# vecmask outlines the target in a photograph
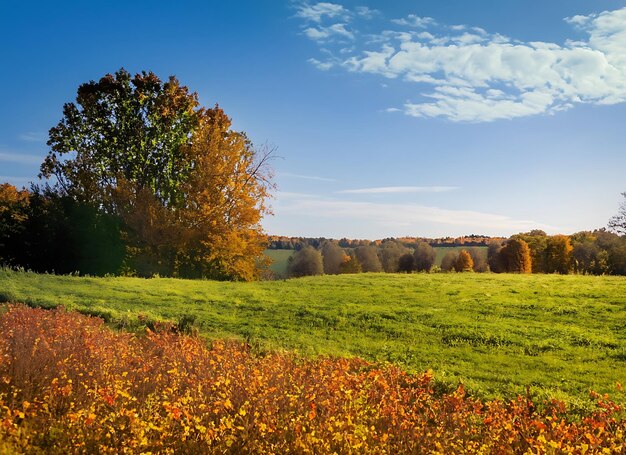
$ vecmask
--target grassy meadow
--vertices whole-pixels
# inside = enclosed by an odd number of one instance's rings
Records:
[[[64,306],[85,313],[99,316],[119,327],[134,328],[146,321],[163,320],[194,324],[203,335],[211,339],[224,338],[244,339],[259,350],[288,349],[306,355],[359,356],[369,360],[392,362],[414,373],[432,370],[439,384],[455,386],[461,381],[473,393],[486,398],[507,397],[524,392],[527,385],[537,397],[557,397],[573,404],[585,402],[590,389],[614,394],[617,382],[626,384],[626,277],[466,274],[367,274],[313,277],[288,280],[245,283],[181,280],[173,279],[99,278],[46,275],[0,270],[0,300],[44,307]]]

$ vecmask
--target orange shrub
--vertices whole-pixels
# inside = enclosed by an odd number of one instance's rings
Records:
[[[554,400],[538,410],[530,400],[521,397],[511,402],[493,401],[486,403],[467,396],[461,387],[452,394],[435,395],[430,374],[412,376],[391,365],[375,365],[359,359],[303,359],[287,354],[253,355],[245,345],[232,342],[214,342],[209,349],[202,339],[179,335],[168,325],[140,336],[110,331],[99,319],[59,310],[49,311],[11,305],[0,318],[0,452],[91,453],[217,453],[478,453],[615,453],[625,450],[626,425],[619,406],[604,397],[597,397],[597,411],[575,422],[568,418],[564,405]]]

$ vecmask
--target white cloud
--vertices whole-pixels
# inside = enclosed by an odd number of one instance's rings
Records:
[[[564,20],[568,23],[577,26],[582,26],[588,23],[592,16],[574,15],[576,16],[570,17],[566,17]]]
[[[36,132],[28,132],[19,135],[19,139],[23,141],[34,142],[45,142],[47,138],[45,134]]]
[[[349,194],[378,194],[401,193],[435,193],[453,191],[458,189],[458,187],[448,186],[394,186],[392,187],[380,187],[356,189],[338,191],[338,193]]]
[[[321,23],[324,18],[332,19],[337,17],[341,18],[345,18],[349,16],[349,12],[342,5],[325,2],[321,2],[316,4],[311,5],[307,3],[303,3],[297,6],[297,10],[296,17],[302,18],[306,20],[318,23]]]
[[[346,24],[340,23],[327,26],[309,27],[304,30],[304,34],[309,38],[315,41],[322,42],[330,40],[331,38],[342,37],[350,40],[354,40],[354,34],[350,31],[346,29]]]
[[[22,164],[42,164],[43,158],[39,156],[30,155],[21,153],[16,153],[0,152],[0,161],[11,162]]]
[[[414,14],[409,14],[406,18],[394,19],[390,21],[393,23],[399,25],[412,27],[419,28],[425,28],[432,25],[436,25],[436,21],[430,17],[421,17]]]
[[[462,34],[462,35],[451,38],[451,41],[464,45],[483,42],[486,38],[477,34],[467,33]]]
[[[309,58],[307,61],[319,69],[323,71],[326,71],[330,69],[334,66],[334,63],[330,62],[323,62],[314,58]]]
[[[357,15],[366,19],[371,19],[380,13],[378,10],[369,8],[370,7],[364,6],[358,6],[355,8],[355,12]]]
[[[562,44],[538,41],[526,42],[514,41],[498,33],[489,33],[481,28],[464,25],[438,26],[433,18],[412,15],[391,21],[409,30],[383,30],[367,37],[367,41],[354,43],[357,50],[337,58],[337,64],[351,72],[375,74],[388,78],[397,78],[415,86],[415,95],[400,108],[408,115],[419,117],[440,117],[463,122],[481,122],[543,114],[550,114],[569,109],[580,103],[603,105],[626,102],[626,8],[584,16],[573,16],[565,20],[588,35],[586,40],[567,40]],[[357,34],[344,28],[344,35],[354,39]],[[330,37],[331,33],[319,32],[323,39]],[[416,27],[426,29],[419,33],[411,29]]]

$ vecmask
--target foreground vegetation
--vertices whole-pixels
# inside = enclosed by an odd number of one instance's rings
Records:
[[[193,326],[210,339],[234,338],[247,341],[256,350],[290,349],[306,356],[321,354],[362,357],[371,361],[389,361],[414,374],[431,369],[439,387],[456,387],[461,380],[471,393],[486,398],[513,397],[530,387],[530,393],[540,398],[554,397],[580,408],[587,406],[589,390],[614,394],[617,382],[626,384],[626,277],[488,274],[369,274],[314,277],[284,281],[241,283],[166,279],[97,278],[46,275],[0,270],[0,300],[45,307],[63,306],[101,317],[116,326],[133,329],[160,320],[181,323],[181,327]]]
[[[287,354],[255,355],[242,344],[215,342],[209,349],[202,340],[173,333],[172,327],[164,326],[137,336],[104,328],[100,320],[58,310],[48,311],[20,306],[4,307],[0,322],[0,452],[59,453],[420,453],[619,453],[626,447],[626,423],[617,404],[596,394],[592,411],[574,420],[563,403],[552,400],[539,407],[526,396],[508,402],[498,401],[483,402],[467,396],[462,387],[450,393],[436,393],[429,373],[412,377],[394,366],[373,364],[357,359],[301,359]]]

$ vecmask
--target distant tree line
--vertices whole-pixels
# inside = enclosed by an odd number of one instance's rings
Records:
[[[489,242],[493,240],[507,240],[504,238],[472,234],[472,235],[453,238],[453,237],[432,238],[420,237],[411,237],[387,238],[378,240],[352,239],[344,238],[337,240],[321,237],[317,238],[305,237],[268,236],[268,249],[289,249],[298,250],[307,245],[318,248],[327,241],[331,241],[336,243],[343,248],[356,248],[360,246],[368,246],[372,244],[379,246],[383,243],[390,240],[396,241],[408,248],[412,248],[419,242],[425,242],[432,246],[451,247],[471,247],[488,246]]]
[[[584,231],[569,236],[563,235],[548,236],[545,232],[538,230],[517,234],[504,243],[494,242],[489,246],[488,260],[490,269],[495,272],[546,273],[554,273],[565,274],[571,273],[601,275],[605,274],[626,275],[626,237],[600,229],[592,232]]]
[[[580,232],[569,236],[563,235],[550,236],[539,230],[517,234],[507,239],[492,239],[485,251],[485,247],[449,248],[442,258],[440,266],[435,265],[436,249],[426,241],[419,241],[410,247],[395,239],[386,239],[380,242],[359,241],[358,247],[342,248],[340,241],[321,239],[316,246],[309,244],[301,245],[290,258],[287,269],[288,276],[295,277],[312,275],[371,272],[403,273],[428,272],[557,273],[562,274],[626,275],[626,237],[601,229],[591,232]]]

